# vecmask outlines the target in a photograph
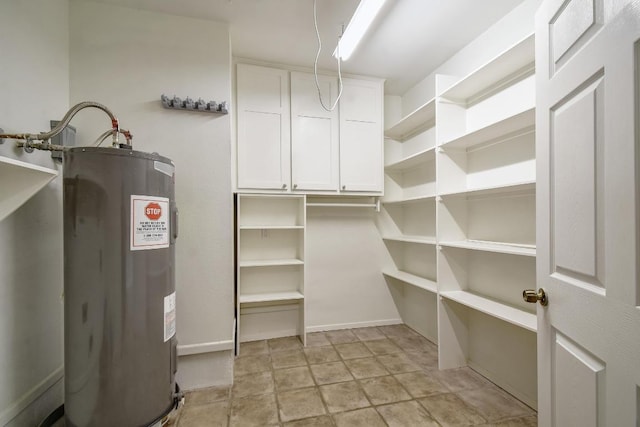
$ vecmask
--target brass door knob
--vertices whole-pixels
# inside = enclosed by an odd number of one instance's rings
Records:
[[[540,288],[537,292],[531,289],[523,291],[523,300],[529,303],[534,303],[539,302],[543,306],[548,306],[548,299],[544,290],[544,289]]]

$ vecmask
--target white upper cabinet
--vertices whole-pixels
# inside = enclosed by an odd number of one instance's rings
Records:
[[[293,190],[337,190],[339,177],[339,133],[338,108],[328,112],[320,103],[314,75],[309,73],[291,72],[291,132],[292,186]],[[324,104],[329,108],[335,101],[338,94],[338,82],[336,78],[325,76],[318,76],[318,82]]]
[[[360,193],[383,193],[383,146],[382,113],[383,91],[382,80],[343,79],[344,86],[343,95],[334,111],[327,111],[320,103],[314,74],[238,63],[236,84],[237,96],[237,191],[272,193],[294,192],[319,194]],[[325,106],[330,106],[336,101],[339,91],[338,78],[318,75],[319,86]]]
[[[237,170],[238,188],[247,189],[273,189],[288,190],[290,183],[290,116],[289,93],[289,75],[288,71],[243,64],[237,64]]]
[[[344,78],[343,83],[344,87],[342,97],[340,101],[340,190],[351,192],[383,192],[383,141],[382,118],[382,82],[351,79]]]

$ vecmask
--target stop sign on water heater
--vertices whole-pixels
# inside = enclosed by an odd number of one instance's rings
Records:
[[[158,203],[152,202],[145,207],[145,214],[150,220],[154,220],[154,221],[158,220],[161,216],[162,212],[162,208],[161,207]]]

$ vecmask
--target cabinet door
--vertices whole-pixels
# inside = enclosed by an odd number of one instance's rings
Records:
[[[288,71],[243,64],[237,64],[237,168],[238,188],[257,189],[288,189],[290,182],[290,136],[289,77]]]
[[[383,140],[382,117],[382,86],[381,82],[351,79],[343,79],[344,88],[342,97],[340,101],[340,191],[350,191],[383,192]]]
[[[306,73],[291,72],[291,122],[292,136],[291,140],[292,158],[292,184],[294,190],[338,190],[339,136],[338,108],[331,112],[324,109],[320,103],[314,75]],[[338,92],[336,78],[325,76],[318,76],[320,91],[325,105],[329,106],[334,103]]]

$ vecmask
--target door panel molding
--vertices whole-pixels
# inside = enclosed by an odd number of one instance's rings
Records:
[[[549,25],[549,34],[550,46],[549,51],[550,77],[575,55],[598,31],[603,25],[603,0],[565,0],[559,8]]]
[[[606,366],[604,362],[576,343],[556,330],[553,350],[553,374],[554,378],[553,391],[553,410],[554,424],[558,426],[570,426],[593,427],[604,425],[604,407]]]
[[[603,148],[604,134],[603,128],[604,108],[604,70],[601,69],[551,108],[549,121],[550,185],[550,246],[552,272],[561,272],[578,280],[584,279],[591,285],[605,287],[604,272],[604,235],[605,231],[603,209],[605,197],[604,192]]]

